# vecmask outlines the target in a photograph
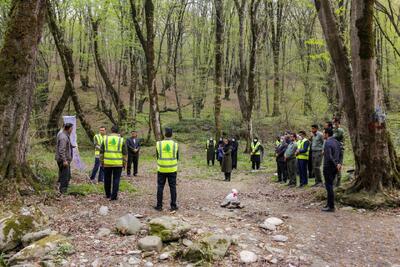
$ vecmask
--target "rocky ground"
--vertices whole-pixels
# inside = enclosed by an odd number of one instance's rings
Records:
[[[223,244],[222,248],[217,248],[224,256],[218,255],[212,250],[209,254],[217,260],[207,264],[207,259],[200,263],[214,266],[270,266],[394,266],[400,263],[400,210],[382,211],[369,211],[353,209],[349,207],[339,207],[336,213],[320,213],[323,203],[316,201],[313,192],[320,189],[289,189],[272,181],[265,172],[251,173],[244,171],[234,172],[230,183],[217,179],[193,179],[189,173],[181,172],[178,184],[179,211],[173,215],[168,212],[169,193],[166,187],[163,213],[151,209],[155,203],[156,181],[154,173],[143,169],[140,175],[130,180],[138,189],[138,194],[121,193],[118,202],[109,202],[100,194],[85,196],[63,196],[58,199],[35,200],[39,206],[49,217],[49,228],[68,238],[74,250],[68,252],[55,263],[73,266],[190,266],[190,260],[196,261],[198,254],[184,256],[192,247],[200,245],[199,240],[217,236],[218,244]],[[172,242],[164,242],[161,249],[159,240],[139,240],[150,235],[149,221],[162,216],[176,217],[180,222],[190,225],[190,230]],[[244,209],[228,209],[218,206],[232,188],[237,188]],[[124,235],[116,232],[116,227],[122,223],[119,218],[129,213],[134,220],[132,234]],[[181,254],[181,257],[173,257],[175,253]]]

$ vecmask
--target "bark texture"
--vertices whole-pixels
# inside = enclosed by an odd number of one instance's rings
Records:
[[[35,84],[32,74],[38,51],[38,45],[41,38],[43,25],[45,20],[45,6],[46,4],[44,0],[33,0],[29,1],[21,0],[13,0],[2,49],[1,48],[0,54],[0,96],[0,166],[0,182],[14,179],[21,182],[23,178],[27,179],[31,178],[28,163],[27,165],[26,155],[28,148],[28,131],[30,116],[32,109]]]
[[[391,204],[397,202],[385,192],[400,188],[399,162],[386,126],[385,118],[380,116],[382,109],[382,94],[377,82],[376,71],[376,60],[374,52],[375,41],[373,24],[374,6],[374,0],[356,0],[352,1],[351,34],[351,63],[337,24],[332,7],[329,0],[316,1],[316,6],[327,44],[336,72],[340,96],[348,123],[350,136],[355,159],[355,182],[347,189],[346,194],[353,193],[366,192],[373,195],[384,194],[388,199],[382,203]],[[351,197],[346,199],[351,202]]]
[[[221,100],[223,73],[223,39],[224,29],[223,6],[223,0],[214,0],[216,14],[215,21],[216,28],[215,33],[215,80],[214,103],[214,108],[215,130],[215,140],[219,140],[222,134],[221,117]]]

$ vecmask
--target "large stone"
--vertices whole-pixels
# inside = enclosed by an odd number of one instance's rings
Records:
[[[153,219],[149,222],[150,230],[150,234],[158,236],[162,239],[163,242],[174,241],[178,240],[186,235],[185,234],[191,230],[191,225],[175,217],[164,216],[157,218]]]
[[[240,260],[242,263],[249,264],[257,262],[258,258],[258,256],[253,252],[244,250],[240,252]]]
[[[135,234],[140,231],[140,230],[143,226],[141,222],[134,216],[131,214],[126,214],[118,219],[116,224],[116,228],[118,232],[124,235],[131,235]]]
[[[267,218],[264,222],[264,224],[269,223],[267,224],[271,224],[277,226],[278,226],[284,223],[283,222],[281,219],[274,217],[271,217]]]
[[[33,206],[28,208],[23,208],[17,213],[11,213],[4,217],[0,218],[0,252],[3,251],[4,252],[12,250],[18,246],[22,243],[22,237],[27,234],[37,230],[44,224],[47,222],[47,218],[39,208]]]
[[[162,242],[160,237],[156,236],[149,236],[142,238],[138,241],[138,245],[141,250],[146,251],[155,251],[160,252],[162,248]]]
[[[35,260],[42,259],[47,258],[45,259],[50,259],[56,256],[65,256],[70,254],[74,252],[73,247],[67,238],[61,235],[57,234],[55,235],[51,235],[35,242],[21,250],[10,258],[9,263],[10,265],[22,262],[29,262]]]
[[[192,262],[207,261],[217,260],[221,260],[226,255],[228,250],[232,243],[231,238],[225,235],[215,234],[208,234],[198,241],[194,243],[185,251],[183,256],[185,260]]]
[[[56,232],[51,232],[53,231],[49,228],[38,232],[29,233],[23,236],[21,240],[24,247],[25,247],[32,243],[36,241],[44,238],[52,234],[56,234]]]

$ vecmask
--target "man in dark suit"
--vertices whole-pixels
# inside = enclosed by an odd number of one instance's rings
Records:
[[[324,132],[324,137],[326,141],[324,147],[324,159],[323,172],[325,180],[325,185],[327,192],[327,205],[321,210],[327,212],[335,212],[334,199],[334,195],[333,184],[338,171],[340,171],[342,167],[343,153],[340,142],[333,138],[333,128],[327,128]]]
[[[133,175],[137,177],[138,169],[138,164],[140,148],[140,141],[137,137],[137,133],[136,131],[132,131],[131,133],[131,137],[127,139],[128,156],[127,175],[129,178],[131,175],[131,169],[133,163]]]

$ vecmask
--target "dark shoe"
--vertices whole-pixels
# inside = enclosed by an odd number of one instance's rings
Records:
[[[326,212],[334,212],[335,210],[335,208],[323,207],[325,208],[321,209],[321,211]]]
[[[162,207],[156,206],[152,207],[157,211],[162,211]]]
[[[170,210],[170,212],[173,212],[178,210],[178,207],[171,207]]]
[[[135,173],[132,175],[136,177],[137,175],[137,173]]]
[[[118,200],[118,198],[110,198],[110,201],[114,201]]]

